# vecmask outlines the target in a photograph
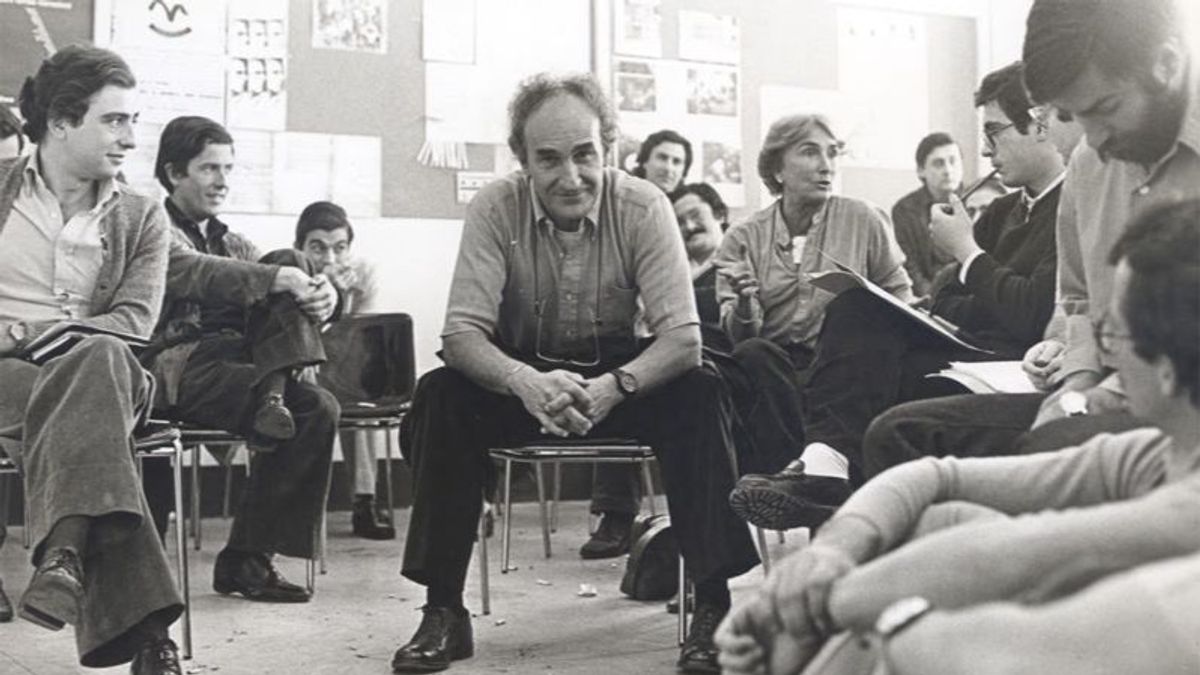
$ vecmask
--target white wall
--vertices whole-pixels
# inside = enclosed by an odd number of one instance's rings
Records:
[[[434,354],[440,347],[439,335],[443,324],[446,302],[461,230],[461,221],[436,219],[354,219],[355,238],[352,251],[375,266],[379,291],[379,311],[408,313],[413,317],[418,375],[441,364]],[[240,214],[223,214],[221,218],[234,229],[248,237],[264,251],[292,247],[296,217]]]

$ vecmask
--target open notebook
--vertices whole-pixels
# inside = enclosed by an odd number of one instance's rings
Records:
[[[71,350],[76,344],[88,337],[98,335],[108,335],[121,339],[136,353],[149,345],[149,341],[141,336],[69,321],[55,324],[27,344],[22,351],[22,358],[35,364],[40,365]]]
[[[873,295],[880,298],[893,308],[927,329],[933,334],[958,347],[982,353],[994,353],[988,350],[969,343],[959,328],[950,322],[920,309],[911,307],[885,290],[841,263],[831,260],[839,269],[809,274],[808,281],[814,286],[835,294],[839,294],[853,288],[864,288]]]
[[[949,367],[927,377],[941,377],[953,380],[975,393],[1036,393],[1036,389],[1022,370],[1020,361],[993,361],[989,362],[951,362]]]

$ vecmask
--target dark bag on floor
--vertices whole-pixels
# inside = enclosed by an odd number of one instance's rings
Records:
[[[651,516],[639,516],[635,521],[631,535],[633,542],[628,559],[625,573],[620,585],[621,592],[636,600],[664,600],[673,597],[678,588],[678,563],[679,549],[667,514]]]

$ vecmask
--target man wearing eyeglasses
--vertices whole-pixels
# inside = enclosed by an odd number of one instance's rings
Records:
[[[929,375],[949,366],[949,361],[1016,359],[1041,338],[1053,311],[1055,268],[1054,225],[1066,156],[1080,136],[1079,126],[1039,114],[1034,118],[1021,79],[1021,66],[1017,62],[985,76],[974,103],[984,109],[985,156],[990,158],[1006,185],[1021,189],[998,199],[973,224],[958,196],[950,194],[949,205],[933,205],[930,210],[932,242],[954,262],[934,279],[932,313],[957,325],[974,343],[993,351],[993,355],[953,348],[918,329],[907,317],[881,309],[867,294],[848,311],[844,307],[853,298],[840,296],[826,316],[807,388],[808,404],[837,420],[836,434],[812,425],[805,432],[822,437],[870,476],[878,472],[872,464],[880,460],[864,453],[863,436],[873,418],[898,402],[932,398],[961,390]],[[818,526],[842,501],[849,492],[817,488],[829,478],[786,470],[773,475],[748,474],[740,479],[732,497],[735,510],[757,526],[775,529]]]
[[[473,654],[471,627],[462,593],[484,494],[494,478],[486,448],[552,436],[636,437],[653,447],[662,467],[672,522],[690,574],[696,579],[696,617],[678,663],[685,672],[716,672],[712,631],[730,606],[727,579],[751,569],[759,561],[747,530],[724,500],[732,485],[729,398],[715,374],[699,369],[701,341],[687,260],[667,197],[652,184],[603,165],[603,157],[616,137],[615,116],[597,81],[590,75],[555,77],[543,74],[524,81],[510,105],[510,146],[524,169],[487,185],[468,206],[442,341],[446,366],[422,377],[403,434],[414,474],[414,501],[401,573],[428,589],[424,617],[413,638],[394,654],[394,672],[432,672]],[[654,341],[644,349],[635,341],[633,328],[639,295]]]
[[[1024,50],[1024,80],[1032,100],[1070,115],[1082,125],[1087,139],[1072,155],[1062,190],[1056,226],[1058,253],[1057,310],[1066,320],[1024,354],[1023,368],[1040,393],[960,397],[901,405],[875,419],[864,441],[869,455],[878,447],[896,461],[928,454],[960,454],[966,447],[1018,453],[1050,450],[1080,442],[1096,433],[1145,424],[1125,411],[1125,399],[1112,358],[1100,349],[1092,333],[1112,290],[1112,275],[1102,255],[1122,233],[1128,219],[1159,203],[1200,197],[1200,85],[1179,4],[1170,0],[1037,0],[1030,12]]]

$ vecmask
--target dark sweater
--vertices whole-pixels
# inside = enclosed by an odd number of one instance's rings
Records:
[[[974,226],[975,241],[985,252],[973,261],[966,276],[966,285],[958,282],[958,264],[945,273],[954,275],[934,295],[933,312],[953,322],[975,337],[976,341],[1006,356],[1018,358],[1031,346],[1041,340],[1053,311],[1056,270],[1056,247],[1055,224],[1061,188],[1061,183],[1037,201],[1027,219],[1021,218],[1019,206],[1022,195],[1020,191],[996,199],[983,213]]]

